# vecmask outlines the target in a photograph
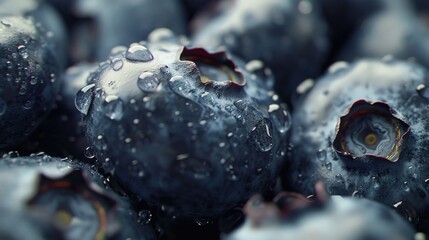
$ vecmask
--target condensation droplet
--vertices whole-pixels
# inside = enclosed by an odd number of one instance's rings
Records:
[[[104,115],[109,118],[109,119],[118,121],[122,119],[123,113],[123,108],[124,108],[122,100],[117,96],[113,95],[110,95],[106,97],[103,104],[104,111]]]
[[[272,149],[273,145],[272,134],[271,135],[272,128],[270,124],[270,121],[266,121],[265,119],[260,121],[259,121],[253,129],[250,135],[250,139],[251,143],[255,146],[257,150],[264,152],[270,151]]]
[[[86,158],[87,158],[91,159],[95,157],[95,154],[92,148],[91,147],[87,147],[85,150],[84,154]]]
[[[84,87],[80,90],[77,93],[75,99],[75,105],[77,109],[78,110],[83,114],[87,115],[90,106],[92,102],[93,98],[93,89],[95,86],[95,84],[91,84]]]
[[[124,63],[123,62],[121,59],[117,58],[113,58],[111,61],[110,65],[111,67],[114,71],[118,71],[122,68]]]
[[[428,101],[429,101],[429,89],[425,84],[421,84],[417,86],[416,90],[419,95],[420,96],[424,99]]]
[[[348,63],[343,61],[340,61],[336,62],[329,66],[328,71],[329,73],[333,73],[338,71],[342,69],[344,69],[348,67]]]
[[[126,58],[131,61],[146,62],[153,60],[153,56],[149,50],[145,47],[139,44],[132,44],[128,49],[126,53]]]
[[[184,77],[180,76],[173,76],[169,81],[169,86],[171,89],[171,90],[180,95],[184,97],[185,97],[191,92],[192,88],[192,87],[190,84]]]
[[[160,83],[160,81],[153,73],[149,72],[143,72],[138,78],[137,84],[140,90],[144,91],[145,92],[155,92],[157,88]]]
[[[327,156],[327,154],[325,150],[323,149],[319,149],[316,154],[318,160],[323,161],[325,161]]]
[[[4,19],[2,20],[1,21],[1,22],[4,26],[9,27],[12,25],[8,20]]]
[[[291,125],[291,117],[287,110],[282,107],[281,106],[276,104],[272,104],[269,108],[269,113],[275,127],[279,132],[283,134],[287,132],[290,129]]]

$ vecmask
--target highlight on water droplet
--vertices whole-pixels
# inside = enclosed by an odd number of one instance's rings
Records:
[[[137,84],[140,90],[144,91],[145,92],[152,92],[156,91],[157,88],[160,83],[160,81],[153,73],[149,72],[143,72],[138,78]]]
[[[116,120],[117,121],[122,119],[123,115],[123,108],[124,108],[122,100],[117,96],[115,95],[107,95],[103,103],[104,115],[110,119],[112,120]]]
[[[75,99],[75,105],[77,109],[78,110],[83,114],[87,115],[89,109],[93,99],[93,90],[95,86],[95,84],[89,84],[77,92]]]
[[[122,68],[124,63],[123,62],[120,58],[113,58],[111,61],[110,65],[111,67],[114,71],[118,71]]]
[[[139,44],[132,44],[128,49],[126,53],[126,58],[131,61],[146,62],[153,60],[153,56],[152,54],[146,47]]]

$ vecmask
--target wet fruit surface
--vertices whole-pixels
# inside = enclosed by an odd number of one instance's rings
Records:
[[[427,74],[424,69],[414,64],[398,61],[388,61],[362,60],[326,74],[302,99],[293,119],[296,124],[292,128],[291,151],[286,164],[287,168],[282,175],[285,185],[305,194],[312,194],[311,185],[320,179],[326,180],[328,191],[333,194],[362,196],[379,201],[389,206],[405,204],[408,210],[399,210],[409,218],[416,225],[425,221],[426,211],[428,205],[426,176],[427,166],[423,157],[427,149],[427,133],[424,129],[428,124],[424,117],[426,110],[427,99],[421,96],[422,87],[418,90],[418,85],[427,83]],[[354,89],[349,92],[342,91],[343,88]],[[313,103],[318,102],[317,107]]]
[[[429,152],[429,70],[429,5],[423,0],[267,0],[0,0],[0,174],[0,239],[130,240],[135,239],[159,240],[324,239],[336,240],[403,239],[426,240],[429,233],[429,167],[426,158]],[[329,197],[328,193],[345,198]]]
[[[285,154],[283,150],[290,123],[288,109],[279,102],[272,100],[272,91],[264,80],[268,81],[270,76],[261,76],[247,71],[242,63],[223,52],[209,52],[201,48],[187,48],[173,41],[154,42],[133,44],[126,50],[110,57],[110,60],[102,64],[94,78],[94,82],[83,88],[76,96],[77,108],[86,115],[85,122],[86,134],[97,159],[97,164],[119,181],[123,188],[132,195],[161,206],[169,207],[174,214],[198,217],[209,217],[216,216],[244,200],[254,191],[262,191],[275,181],[276,172]],[[151,38],[155,38],[159,32],[154,32]]]

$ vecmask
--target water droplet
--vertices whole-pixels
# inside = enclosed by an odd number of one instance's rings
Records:
[[[254,128],[250,134],[250,139],[251,143],[255,146],[257,150],[264,152],[270,151],[273,147],[272,134],[271,135],[272,128],[270,124],[271,122],[264,119],[260,121],[259,121]]]
[[[92,148],[91,147],[87,147],[85,150],[84,154],[85,156],[86,157],[90,159],[94,158],[95,156],[95,154]]]
[[[33,108],[35,102],[32,100],[28,100],[24,102],[22,106],[24,109],[29,110]]]
[[[23,45],[18,46],[18,51],[22,57],[22,58],[27,59],[28,57],[28,53],[26,47]]]
[[[325,150],[323,149],[319,149],[317,153],[316,152],[317,159],[321,161],[325,161],[327,156],[327,154]]]
[[[147,92],[155,92],[160,82],[160,81],[153,73],[149,72],[145,72],[141,74],[138,79],[137,84],[140,90]]]
[[[103,105],[104,111],[104,115],[110,119],[112,120],[116,120],[117,121],[122,119],[123,113],[123,108],[124,108],[122,100],[118,97],[114,95],[108,95],[105,99]]]
[[[243,100],[238,100],[234,102],[234,104],[237,108],[237,109],[241,110],[245,110],[247,107],[247,102]]]
[[[144,210],[146,209],[139,211],[138,214],[138,223],[143,224],[149,224],[152,218],[152,213],[148,210]]]
[[[4,100],[0,98],[0,116],[4,115],[4,113],[5,113],[7,109],[7,104],[5,100],[4,102]]]
[[[95,86],[95,84],[91,84],[84,87],[80,90],[77,93],[75,99],[75,105],[77,109],[78,110],[83,114],[87,115],[90,106],[92,102],[93,98],[93,89]]]
[[[291,125],[291,117],[287,110],[279,105],[275,104],[271,104],[269,108],[269,113],[274,125],[278,130],[279,132],[283,134],[287,132],[290,129]]]
[[[173,76],[169,81],[169,86],[171,89],[171,90],[180,95],[184,97],[185,97],[191,92],[192,88],[191,84],[183,77],[181,76]]]
[[[326,169],[330,171],[332,170],[332,163],[330,162],[326,162],[325,165]]]
[[[1,21],[1,22],[4,26],[9,27],[12,25],[8,20],[4,19],[2,20]]]
[[[343,61],[339,61],[334,63],[328,68],[328,72],[330,73],[334,73],[342,69],[344,69],[348,67],[348,63]]]
[[[123,62],[120,58],[113,58],[111,61],[110,65],[111,67],[114,71],[118,71],[122,68],[124,63]]]
[[[406,180],[403,184],[403,188],[405,192],[409,192],[410,190],[410,186],[409,188],[408,183]]]
[[[149,42],[156,42],[167,41],[174,42],[172,41],[176,39],[176,37],[173,31],[167,28],[158,28],[151,32],[148,37]]]
[[[149,50],[145,47],[139,44],[132,44],[128,49],[126,53],[126,58],[131,61],[146,62],[153,60],[153,56]]]
[[[416,90],[419,95],[426,100],[429,101],[429,90],[425,84],[421,84],[417,86]]]

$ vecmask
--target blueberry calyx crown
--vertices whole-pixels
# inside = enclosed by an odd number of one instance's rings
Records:
[[[341,155],[350,157],[354,159],[369,157],[386,160],[390,162],[398,162],[401,151],[401,146],[404,138],[410,130],[410,126],[400,117],[398,113],[387,104],[383,102],[373,102],[365,100],[358,100],[352,104],[340,118],[337,124],[335,138],[333,142],[333,147],[336,152]]]
[[[192,48],[184,47],[180,56],[180,61],[188,61],[193,62],[196,66],[200,74],[200,81],[205,84],[230,84],[242,87],[246,85],[246,80],[242,73],[238,69],[238,68],[234,62],[226,52],[224,51],[215,52],[211,53],[203,48]]]
[[[62,177],[58,178],[51,178],[41,174],[37,190],[34,195],[27,203],[29,207],[40,209],[49,215],[53,215],[61,227],[65,227],[66,235],[73,236],[83,234],[94,239],[104,239],[108,230],[108,216],[116,207],[116,201],[104,194],[88,180],[81,170],[75,170]],[[74,195],[76,193],[78,197]]]

